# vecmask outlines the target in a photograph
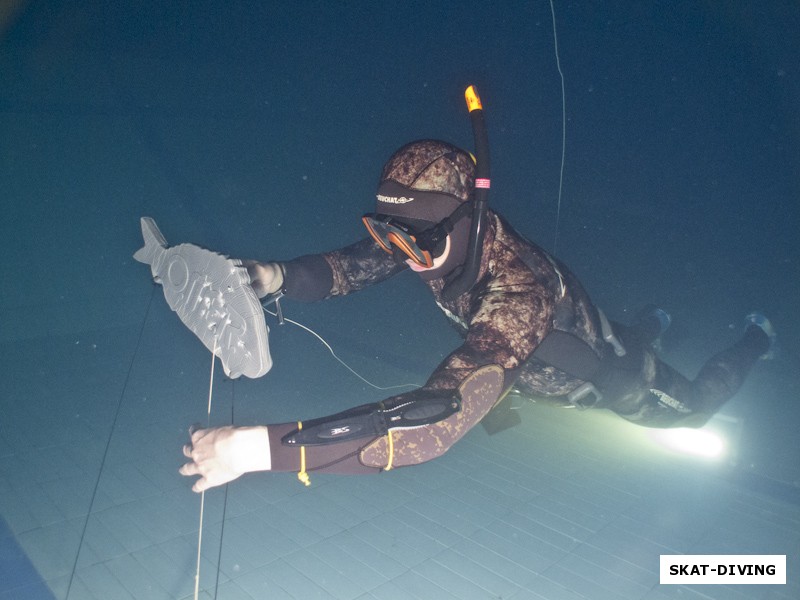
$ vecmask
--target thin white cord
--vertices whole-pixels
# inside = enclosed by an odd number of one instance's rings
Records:
[[[561,68],[559,55],[555,13],[553,0],[550,1],[553,29],[555,55],[557,68],[560,76],[561,84],[562,108],[562,147],[557,210],[554,241],[553,248],[553,254],[557,253],[558,238],[559,234],[561,205],[563,184],[563,178],[565,162],[566,138],[566,118],[565,89],[564,76]]]
[[[199,522],[198,543],[194,595],[194,600],[198,600],[199,594],[201,556],[204,515],[204,509],[205,489],[201,493]],[[217,338],[215,335],[212,353],[208,398],[207,411],[207,428],[210,427],[210,418],[212,402],[213,385],[214,377],[214,365],[217,343]]]
[[[385,387],[374,384],[365,378],[353,369],[345,362],[337,356],[330,344],[317,333],[308,327],[294,320],[284,317],[283,320],[296,326],[308,332],[318,339],[328,350],[333,357],[342,365],[359,379],[368,385],[376,389],[385,391],[388,390],[412,387],[417,388],[421,385],[409,383],[389,386]],[[271,311],[263,307],[266,313],[277,317],[277,313]]]

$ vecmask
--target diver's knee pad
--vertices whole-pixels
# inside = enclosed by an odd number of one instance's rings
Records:
[[[618,415],[633,423],[644,427],[655,428],[674,428],[678,427],[697,428],[704,426],[714,413],[694,410],[688,405],[663,391],[656,388],[650,388],[644,396],[637,410],[633,412],[626,413],[615,410]]]
[[[500,398],[503,390],[504,372],[500,365],[487,365],[478,369],[469,375],[461,384],[458,389],[461,400],[461,410],[438,422],[411,429],[390,429],[388,434],[377,439],[366,446],[360,453],[360,461],[365,466],[385,469],[422,463],[442,455],[493,408]]]

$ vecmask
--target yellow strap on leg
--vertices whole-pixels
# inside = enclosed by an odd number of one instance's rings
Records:
[[[310,486],[311,482],[308,474],[306,470],[306,460],[305,447],[301,445],[300,448],[300,470],[297,475],[299,481],[306,486]],[[302,422],[298,420],[298,431],[302,431]]]

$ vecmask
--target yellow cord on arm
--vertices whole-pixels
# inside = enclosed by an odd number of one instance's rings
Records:
[[[310,486],[311,482],[308,474],[306,470],[306,460],[305,447],[301,445],[300,448],[300,458],[301,462],[300,469],[297,476],[299,481],[303,483],[306,486]],[[302,431],[302,422],[298,420],[298,431]]]

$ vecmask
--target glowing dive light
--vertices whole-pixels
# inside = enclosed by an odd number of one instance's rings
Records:
[[[656,429],[650,431],[650,437],[660,445],[673,451],[696,456],[714,459],[721,458],[727,451],[726,444],[722,437],[713,430],[704,429],[675,428],[677,429]]]

